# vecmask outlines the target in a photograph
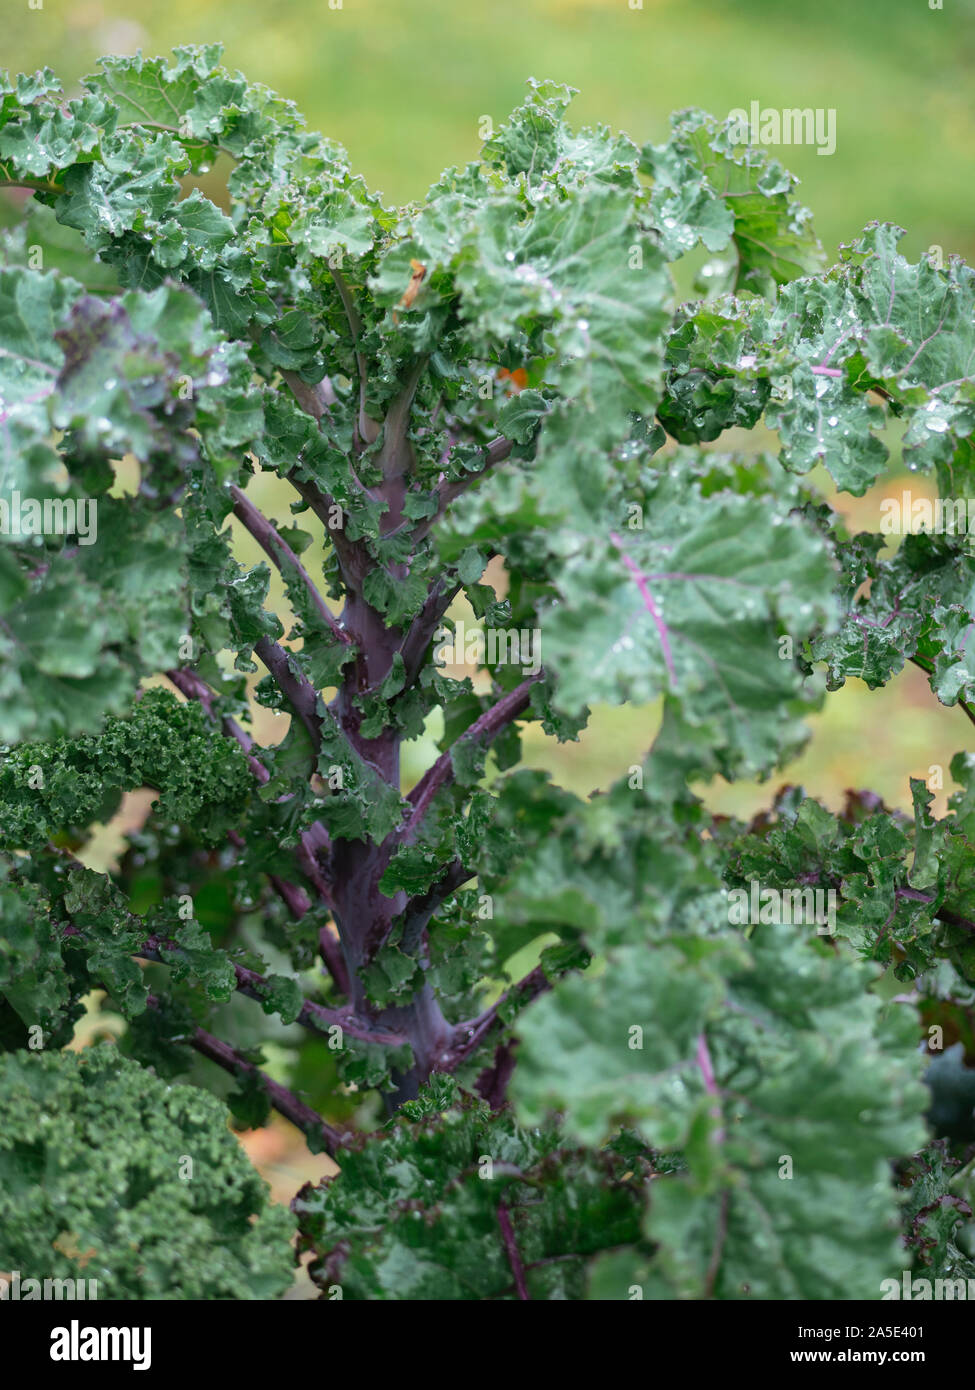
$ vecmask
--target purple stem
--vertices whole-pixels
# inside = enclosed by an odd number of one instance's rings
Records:
[[[507,990],[482,1014],[466,1023],[458,1024],[455,1031],[459,1040],[452,1049],[444,1070],[453,1071],[478,1048],[483,1040],[499,1021],[499,1009],[508,1001],[516,999],[521,1003],[528,1003],[552,987],[541,965],[538,965],[521,980]]]
[[[710,1296],[717,1276],[727,1232],[730,1193],[726,1187],[721,1194],[718,1220],[714,1244],[705,1277],[704,1286],[705,1298]],[[716,1102],[711,1111],[712,1117],[721,1120],[720,1092],[715,1076],[706,1036],[702,1030],[697,1039],[696,1061],[702,1075],[706,1091],[714,1098]],[[715,1141],[719,1144],[725,1139],[723,1125],[715,1131]]]
[[[454,780],[452,752],[460,743],[481,740],[489,742],[505,727],[519,717],[529,705],[532,687],[544,677],[544,672],[540,671],[526,679],[480,716],[459,738],[452,748],[442,754],[411,791],[408,798],[413,807],[413,812],[401,837],[404,844],[410,844],[419,833],[424,816],[438,791]]]
[[[333,1156],[348,1142],[348,1137],[328,1124],[321,1116],[287,1088],[270,1078],[254,1064],[248,1061],[233,1047],[200,1027],[196,1027],[189,1035],[175,1040],[184,1042],[231,1074],[257,1076],[271,1106],[307,1135],[317,1134],[322,1140],[326,1152]],[[147,999],[147,1007],[161,1012],[162,1006],[157,997],[150,994]]]
[[[515,1237],[508,1209],[502,1201],[498,1208],[498,1220],[505,1249],[512,1272],[518,1297],[522,1301],[529,1301],[529,1297],[524,1267]]]
[[[650,591],[646,577],[637,565],[624,551],[622,538],[615,532],[611,532],[609,537],[619,550],[624,564],[634,577],[646,608],[656,625],[665,662],[672,684],[676,684],[676,679],[668,632]]]
[[[332,1009],[305,998],[295,1021],[312,1031],[327,1034],[330,1029],[337,1026],[350,1036],[363,1041],[389,1046],[401,1046],[407,1039],[403,1033],[378,1028],[359,1019],[351,1009]],[[164,954],[179,955],[183,950],[177,941],[153,933],[130,951],[131,956],[164,964],[170,963]],[[232,961],[236,990],[247,997],[263,1002],[269,993],[268,983],[263,975]],[[83,932],[71,922],[62,927],[63,937],[86,939]]]
[[[706,1091],[718,1102],[712,1107],[711,1113],[714,1118],[721,1119],[720,1091],[716,1081],[707,1041],[706,1034],[702,1031],[697,1038],[696,1061],[701,1072]],[[716,1131],[716,1139],[719,1144],[724,1138],[723,1126]]]
[[[320,750],[322,718],[318,711],[318,693],[305,676],[291,666],[291,653],[267,637],[261,637],[254,646],[254,652],[264,664],[310,735],[316,754]]]
[[[484,447],[485,463],[480,469],[468,473],[456,480],[451,481],[443,477],[439,481],[436,492],[437,508],[432,516],[420,522],[413,534],[414,543],[424,538],[436,522],[441,518],[452,501],[498,464],[509,457],[514,446],[512,441],[499,436]]]
[[[328,838],[324,828],[317,824],[301,833],[297,857],[302,870],[322,900],[329,906],[333,906],[331,890],[318,866],[316,847],[327,847]],[[186,698],[197,699],[214,719],[213,693],[202,679],[189,668],[173,668],[164,674]],[[338,989],[348,996],[350,992],[348,972],[340,947],[324,925],[319,932],[320,954]],[[310,907],[310,899],[301,887],[276,874],[268,874],[269,882],[297,920],[303,917]],[[253,740],[230,716],[224,716],[221,721],[224,732],[235,740],[244,751],[251,769],[259,783],[266,784],[270,778],[268,770],[251,752]],[[230,831],[227,838],[239,849],[245,848],[245,841],[236,831]]]
[[[513,1039],[497,1044],[492,1063],[480,1072],[475,1083],[475,1090],[489,1105],[493,1111],[497,1111],[505,1103],[507,1088],[515,1068],[517,1040]]]
[[[329,608],[298,557],[281,537],[274,526],[250,501],[239,487],[231,484],[230,491],[234,499],[233,512],[258,543],[283,575],[288,567],[293,571],[308,593],[320,617],[336,639],[346,645],[351,644],[351,636],[340,624]]]

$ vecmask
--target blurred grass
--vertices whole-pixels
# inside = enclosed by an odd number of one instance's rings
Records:
[[[932,244],[969,254],[975,245],[968,168],[975,126],[970,94],[975,41],[975,0],[949,0],[939,12],[916,0],[822,0],[814,6],[782,0],[645,0],[637,11],[624,0],[503,0],[466,5],[450,0],[343,0],[340,10],[321,0],[203,0],[46,0],[43,11],[8,4],[4,17],[3,65],[19,71],[48,63],[69,81],[78,80],[103,52],[165,52],[175,43],[223,41],[228,64],[294,98],[312,125],[343,142],[370,183],[398,202],[420,197],[445,166],[472,158],[478,149],[477,123],[487,113],[497,122],[521,99],[527,76],[552,77],[580,88],[574,119],[620,126],[639,141],[664,138],[670,111],[697,104],[721,115],[756,98],[765,106],[837,108],[837,153],[823,159],[811,148],[782,148],[780,158],[799,175],[829,251],[874,219],[897,221],[909,229],[911,254]]]
[[[419,198],[444,167],[475,157],[481,116],[498,121],[522,99],[526,77],[552,77],[580,88],[572,118],[578,123],[607,122],[640,141],[665,139],[670,111],[694,104],[721,116],[735,106],[835,107],[838,149],[827,159],[802,146],[773,152],[804,181],[801,192],[829,254],[873,219],[894,221],[908,229],[905,250],[913,257],[933,244],[975,260],[971,181],[975,118],[970,98],[975,41],[975,0],[948,0],[941,11],[921,0],[820,0],[815,7],[782,0],[646,0],[635,10],[624,0],[495,0],[487,6],[444,0],[342,0],[341,8],[316,0],[161,0],[45,0],[43,10],[6,5],[0,61],[14,72],[52,65],[70,88],[106,52],[166,52],[176,43],[223,41],[226,63],[294,98],[312,126],[343,142],[368,181],[394,203]],[[960,711],[940,708],[920,672],[909,669],[877,693],[851,681],[810,722],[812,737],[804,755],[771,784],[717,784],[706,793],[713,809],[746,816],[768,802],[774,785],[793,780],[837,808],[847,787],[871,786],[892,806],[910,807],[908,779],[947,765],[954,750],[974,748],[972,729]],[[646,753],[659,721],[659,708],[596,709],[578,744],[557,745],[534,727],[525,733],[526,760],[581,795],[609,784]],[[323,1172],[323,1159],[308,1159],[292,1127],[279,1120],[242,1140],[271,1183],[275,1200],[288,1200],[300,1182]],[[145,814],[146,796],[137,793],[91,848],[89,863],[106,868],[122,846],[124,829]],[[863,499],[830,496],[855,528],[878,529],[880,496],[899,493],[903,480],[894,477]],[[248,491],[284,519],[288,513],[289,491],[274,479],[258,478]],[[404,749],[404,776],[411,783],[435,755],[431,737]],[[287,720],[255,708],[256,733],[265,742],[279,742]],[[237,535],[239,555],[250,564],[262,557],[249,537]],[[732,439],[735,448],[776,447],[772,436]],[[104,1014],[85,1027],[114,1029]],[[275,573],[271,601],[284,597]],[[310,1293],[306,1278],[294,1296]]]

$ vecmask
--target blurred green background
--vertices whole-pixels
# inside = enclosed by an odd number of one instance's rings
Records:
[[[445,166],[475,156],[479,116],[502,117],[520,101],[527,76],[551,77],[577,86],[576,120],[614,124],[640,140],[664,138],[670,111],[697,104],[719,115],[756,99],[766,106],[835,107],[839,142],[834,156],[820,157],[811,147],[781,150],[782,160],[798,174],[828,250],[872,219],[898,221],[909,230],[911,251],[936,243],[960,253],[973,250],[971,162],[975,124],[971,87],[975,42],[975,0],[944,0],[944,9],[931,10],[927,0],[701,0],[624,0],[340,0],[237,0],[32,0],[44,9],[28,9],[30,0],[5,0],[0,65],[19,71],[49,64],[68,82],[79,79],[104,52],[165,52],[175,43],[222,41],[227,63],[295,100],[313,126],[342,141],[370,183],[397,203],[419,197]]]
[[[25,0],[5,0],[0,64],[17,72],[50,64],[70,87],[106,52],[167,52],[174,44],[222,41],[227,64],[295,99],[312,126],[343,142],[371,185],[393,203],[419,199],[444,167],[476,156],[481,117],[497,122],[522,99],[526,77],[552,77],[581,89],[572,113],[576,123],[604,122],[624,129],[639,142],[665,139],[670,112],[694,104],[721,116],[736,106],[836,108],[837,149],[827,158],[808,146],[773,150],[798,176],[828,254],[874,219],[895,221],[907,229],[906,252],[912,259],[933,245],[975,261],[973,205],[975,0],[944,0],[943,9],[918,0],[661,0],[389,0],[117,0],[47,0],[36,10]],[[803,758],[776,780],[798,781],[836,808],[846,787],[871,786],[892,805],[910,807],[908,779],[943,769],[939,811],[950,788],[947,768],[953,751],[975,748],[975,732],[960,710],[939,707],[920,672],[910,669],[877,693],[853,681],[828,699]],[[558,747],[539,732],[526,734],[527,759],[582,794],[609,783],[642,757],[656,730],[659,711],[597,709],[579,744]],[[322,1159],[307,1168],[277,1131],[262,1131],[249,1144],[284,1199],[294,1191],[296,1177],[320,1173]],[[833,498],[828,478],[816,479],[857,528],[878,529],[880,498],[903,487],[895,468],[885,483],[862,499]],[[714,809],[746,813],[768,802],[772,787],[718,785],[706,791]],[[288,504],[270,482],[257,482],[252,491],[283,518]],[[117,824],[100,838],[95,857],[107,865],[122,841]],[[426,740],[408,751],[406,774],[415,778],[432,756]],[[774,438],[759,431],[715,446],[776,448]],[[256,563],[257,548],[244,536],[240,557]],[[258,729],[277,742],[284,720]]]

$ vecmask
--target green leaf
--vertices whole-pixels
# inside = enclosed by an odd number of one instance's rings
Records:
[[[226,1112],[217,1100],[194,1088],[168,1085],[106,1044],[75,1053],[0,1054],[0,1201],[5,1259],[13,1268],[34,1269],[38,1248],[44,1248],[44,1269],[50,1277],[96,1280],[99,1298],[192,1298],[206,1295],[235,1299],[263,1299],[281,1294],[291,1282],[291,1219],[287,1210],[267,1203],[267,1189],[226,1127]]]
[[[829,550],[809,526],[768,500],[718,493],[705,499],[694,484],[692,470],[678,465],[647,484],[645,527],[620,533],[611,530],[579,547],[557,578],[558,601],[543,618],[543,657],[555,680],[553,703],[570,714],[597,700],[646,702],[665,692],[679,701],[684,719],[705,726],[727,769],[741,776],[765,770],[787,751],[794,752],[805,738],[795,714],[816,707],[817,691],[807,688],[789,650],[833,619],[833,570]]]
[[[530,1007],[518,1024],[524,1047],[514,1085],[520,1113],[529,1121],[558,1106],[571,1132],[594,1138],[625,1116],[654,1148],[683,1150],[688,1169],[654,1182],[645,1231],[659,1245],[653,1268],[673,1297],[765,1298],[877,1297],[881,1281],[901,1264],[895,1232],[897,1205],[886,1161],[921,1142],[924,1094],[910,1049],[911,1021],[904,1010],[887,1012],[866,990],[866,969],[843,959],[813,936],[802,937],[791,927],[760,928],[750,941],[751,961],[725,946],[698,955],[698,972],[687,969],[692,943],[679,952],[647,951],[643,968],[633,948],[615,958],[601,977],[568,981]],[[558,993],[569,990],[565,1010],[558,1007]]]
[[[766,293],[804,274],[822,268],[823,253],[810,225],[811,213],[792,198],[797,180],[762,150],[737,142],[734,120],[721,124],[698,110],[673,116],[671,141],[661,147],[644,146],[640,170],[654,177],[652,211],[669,259],[676,259],[702,241],[709,251],[722,251],[733,241],[738,261],[735,287]]]
[[[305,1186],[295,1200],[303,1248],[316,1252],[311,1274],[325,1290],[339,1285],[344,1299],[437,1299],[516,1298],[514,1278],[499,1224],[499,1207],[505,1206],[533,1299],[583,1297],[588,1259],[607,1245],[638,1240],[645,1171],[634,1174],[619,1157],[560,1149],[553,1130],[523,1130],[506,1114],[492,1116],[485,1105],[456,1098],[434,1078],[418,1102],[410,1102],[409,1117],[345,1155],[340,1175],[318,1187]]]

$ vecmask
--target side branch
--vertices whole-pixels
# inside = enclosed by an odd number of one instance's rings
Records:
[[[454,499],[464,493],[469,487],[497,465],[509,457],[514,447],[513,441],[499,436],[484,447],[485,462],[481,468],[452,481],[442,477],[436,491],[437,506],[433,515],[421,521],[413,533],[414,542],[418,542],[425,537],[433,526],[444,514],[447,508]]]
[[[331,416],[330,408],[337,399],[335,391],[329,378],[325,377],[316,385],[311,385],[303,381],[297,373],[289,371],[281,371],[282,378],[288,386],[302,410],[320,422],[323,416]]]
[[[332,1009],[305,998],[295,1021],[311,1031],[327,1035],[335,1026],[357,1040],[388,1046],[399,1046],[408,1040],[404,1034],[375,1028],[359,1019],[350,1009]],[[168,956],[181,954],[182,949],[178,942],[154,933],[129,952],[133,957],[162,964],[169,964]],[[269,992],[268,982],[261,974],[232,961],[236,990],[243,995],[263,1003]],[[62,928],[62,934],[67,938],[84,940],[84,932],[70,923]]]
[[[520,1004],[527,1004],[553,987],[540,964],[520,981],[501,994],[494,1004],[473,1020],[457,1025],[455,1031],[458,1041],[451,1049],[448,1060],[440,1069],[450,1072],[454,1070],[471,1056],[495,1027],[500,1023],[499,1010],[508,1002],[516,1001]]]
[[[338,502],[315,483],[298,477],[296,467],[284,475],[312,512],[321,522],[338,558],[346,587],[354,587],[362,581],[355,562],[360,548],[345,538],[342,527],[333,525],[335,511],[341,512]],[[285,371],[282,376],[302,410],[313,418],[321,429],[323,418],[332,419],[330,407],[337,399],[331,380],[327,376],[315,386],[307,385],[296,373]]]
[[[322,717],[318,711],[318,693],[305,676],[292,667],[290,654],[277,643],[266,637],[261,637],[253,649],[267,669],[310,735],[316,755],[320,749],[322,740]]]
[[[281,537],[274,526],[262,514],[236,485],[231,485],[230,492],[234,499],[233,512],[259,544],[282,574],[290,570],[304,587],[323,621],[336,639],[345,644],[350,644],[352,639],[331,611],[298,557]]]
[[[403,834],[403,842],[409,844],[416,836],[431,802],[438,792],[453,781],[454,773],[452,754],[460,743],[475,742],[489,743],[508,725],[521,715],[529,705],[532,687],[545,677],[541,670],[527,678],[477,719],[460,737],[452,747],[442,754],[412,790],[407,798],[414,808]]]
[[[530,1297],[527,1287],[524,1265],[517,1244],[509,1212],[507,1207],[503,1201],[498,1207],[497,1214],[503,1242],[513,1276],[518,1299],[522,1301],[528,1301]]]
[[[461,885],[474,876],[474,872],[464,866],[459,859],[453,861],[444,873],[425,894],[412,898],[408,903],[404,913],[401,948],[408,955],[420,944],[431,918],[436,911]]]
[[[50,179],[26,177],[8,172],[8,168],[0,164],[0,188],[9,188],[16,189],[20,188],[49,193],[63,195],[65,191],[63,184],[57,183]]]
[[[314,483],[299,478],[294,468],[286,476],[291,485],[322,524],[338,558],[343,579],[348,588],[357,589],[362,580],[362,562],[359,558],[360,548],[358,544],[347,540],[341,527],[333,526],[333,510],[341,510],[338,503]]]
[[[329,838],[323,826],[318,822],[301,833],[297,857],[302,872],[323,902],[334,912],[334,903],[330,885],[323,874],[319,854],[330,849]],[[197,699],[212,718],[216,717],[213,708],[213,693],[203,680],[190,668],[173,668],[166,672],[167,679],[188,699]],[[324,925],[319,932],[320,954],[338,989],[348,996],[350,987],[348,973],[339,944]],[[252,754],[253,740],[230,716],[224,716],[221,721],[224,732],[235,740],[244,751],[249,765],[257,781],[263,785],[269,781],[270,775],[265,766]],[[310,910],[311,902],[302,888],[275,874],[268,874],[269,882],[297,920]],[[245,842],[236,831],[231,831],[228,836],[237,849],[245,848]]]
[[[245,1075],[258,1077],[272,1107],[290,1121],[306,1135],[319,1137],[326,1152],[333,1156],[348,1142],[348,1138],[325,1121],[322,1117],[287,1088],[269,1077],[254,1064],[248,1061],[234,1048],[198,1026],[190,1034],[175,1040],[185,1043],[232,1075]],[[161,1012],[160,1000],[150,994],[146,1002],[150,1008]]]
[[[443,617],[461,587],[459,583],[448,585],[440,578],[432,588],[420,611],[413,620],[400,646],[400,654],[404,663],[406,687],[410,686],[420,671],[426,650]]]
[[[367,376],[365,357],[358,344],[362,333],[362,323],[347,283],[337,268],[331,267],[331,275],[341,300],[348,324],[357,368],[359,405],[358,420],[358,434],[365,443],[373,443],[378,436],[380,426],[366,414]]]
[[[968,702],[962,699],[958,699],[957,704],[972,724],[975,725],[975,708]],[[933,675],[933,668],[930,664],[916,655],[910,658],[911,662],[929,676]]]
[[[327,1034],[336,1027],[357,1040],[384,1046],[400,1046],[408,1040],[403,1034],[389,1030],[378,1029],[357,1019],[351,1010],[332,1009],[305,998],[295,1021],[311,1031]],[[263,1001],[266,996],[267,983],[263,976],[234,964],[237,989],[246,996]]]

